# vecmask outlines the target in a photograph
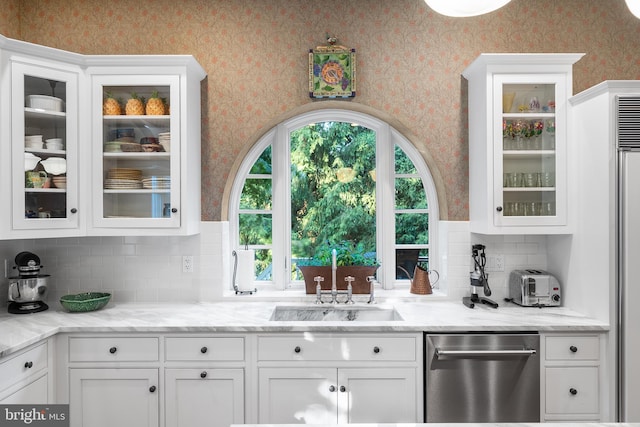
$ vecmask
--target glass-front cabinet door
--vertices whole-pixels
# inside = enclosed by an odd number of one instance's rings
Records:
[[[11,63],[12,82],[11,97],[12,123],[11,135],[12,159],[12,230],[37,230],[41,237],[55,234],[55,230],[79,228],[78,197],[78,74],[70,69],[55,68],[50,63],[35,64],[16,60]]]
[[[92,79],[93,127],[92,141],[94,154],[93,183],[93,227],[136,228],[180,228],[180,105],[179,76],[99,75]]]
[[[494,141],[494,203],[496,207],[495,226],[564,225],[567,220],[566,174],[566,100],[557,94],[565,94],[564,76],[551,74],[540,76],[494,75],[494,112],[493,117]]]
[[[572,93],[572,66],[584,55],[579,53],[564,53],[534,54],[506,53],[502,54],[482,54],[461,73],[468,80],[469,160],[469,220],[471,233],[484,234],[571,234],[575,223],[575,201],[569,189],[572,173],[568,155],[574,148],[568,134],[568,99]]]

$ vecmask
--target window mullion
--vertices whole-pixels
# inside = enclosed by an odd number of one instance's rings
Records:
[[[378,278],[385,289],[393,288],[395,277],[395,243],[394,198],[394,186],[388,184],[393,182],[394,172],[394,144],[391,138],[391,133],[388,126],[383,126],[377,134],[376,159],[376,201],[377,241],[378,257],[382,264],[378,272]]]
[[[289,255],[290,230],[287,226],[290,222],[290,172],[289,135],[287,130],[284,126],[278,125],[275,140],[272,146],[272,158],[273,214],[272,248],[273,270],[273,282],[276,288],[284,289],[289,285],[290,277],[286,272],[290,264]]]

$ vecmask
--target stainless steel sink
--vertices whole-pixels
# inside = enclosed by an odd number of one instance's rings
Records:
[[[372,322],[379,321],[403,321],[403,319],[394,307],[366,306],[335,306],[320,305],[316,306],[276,306],[269,320],[274,321],[347,321],[364,322],[368,321]]]

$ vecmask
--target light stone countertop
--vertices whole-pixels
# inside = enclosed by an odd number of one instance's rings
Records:
[[[471,310],[460,303],[448,301],[420,302],[388,301],[376,307],[394,306],[404,321],[269,321],[275,305],[298,306],[316,306],[308,303],[234,302],[180,304],[153,304],[111,303],[101,310],[87,313],[67,313],[56,303],[51,303],[48,311],[31,314],[16,314],[0,313],[0,358],[57,333],[72,332],[148,332],[161,333],[190,332],[360,332],[399,332],[524,331],[544,331],[568,332],[591,331],[600,332],[609,330],[609,324],[560,307],[550,308],[519,307],[512,304],[501,304],[497,310],[480,304]]]

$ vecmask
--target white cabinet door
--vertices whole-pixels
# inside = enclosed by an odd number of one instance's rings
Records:
[[[181,223],[181,142],[180,75],[92,75],[92,138],[94,154],[93,159],[93,226],[97,228],[133,228],[137,229],[162,228],[179,228]],[[118,115],[103,114],[103,99],[107,96],[123,99],[126,104],[132,96],[147,98],[156,93],[172,105],[171,111],[160,115],[146,115],[143,107],[131,114],[122,113]]]
[[[546,382],[545,405],[546,413],[551,415],[560,414],[589,415],[596,416],[600,413],[599,406],[599,396],[598,367],[547,367],[545,370]]]
[[[411,368],[340,368],[338,372],[338,423],[418,423],[416,387],[416,370]]]
[[[165,376],[166,391],[165,400],[166,427],[190,427],[194,426],[227,427],[232,424],[244,424],[244,369],[217,369],[165,369]]]
[[[69,377],[70,397],[70,421],[72,427],[157,427],[159,423],[158,369],[90,369],[81,369],[71,368]]]
[[[4,217],[12,219],[12,235],[16,237],[36,236],[41,237],[80,235],[79,207],[78,120],[78,100],[79,71],[73,67],[54,64],[46,65],[40,61],[35,63],[15,57],[12,63],[11,121],[12,167],[11,177],[12,199],[12,215]]]
[[[25,385],[19,385],[7,391],[8,394],[4,397],[0,399],[0,404],[44,404],[48,403],[48,376],[45,372],[45,374]]]
[[[335,424],[337,419],[337,372],[335,368],[259,368],[259,423],[276,424],[293,424],[297,423],[310,424]]]
[[[573,196],[569,188],[571,172],[568,157],[570,152],[568,130],[568,99],[572,94],[572,66],[583,54],[481,54],[462,74],[469,82],[469,204],[470,230],[476,234],[571,234],[570,205]]]
[[[416,386],[416,369],[410,368],[261,368],[259,382],[259,422],[272,424],[287,423],[325,424],[348,423],[413,423],[418,422]]]

